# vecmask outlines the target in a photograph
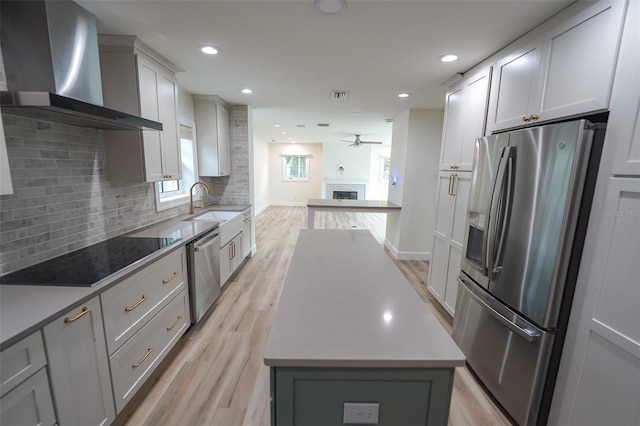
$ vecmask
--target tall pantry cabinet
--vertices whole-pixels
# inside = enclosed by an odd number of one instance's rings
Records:
[[[611,96],[610,114],[605,137],[603,154],[575,293],[549,419],[549,425],[616,424],[624,425],[640,424],[640,411],[638,407],[640,391],[640,286],[637,281],[640,271],[640,58],[637,51],[640,38],[640,1],[629,1]]]
[[[464,79],[448,90],[445,99],[445,112],[438,182],[436,217],[436,225],[433,240],[428,288],[441,305],[452,315],[454,314],[457,291],[457,279],[460,266],[468,201],[471,182],[471,173],[475,143],[475,139],[485,135],[485,120],[488,102],[491,68],[488,67]]]
[[[180,69],[132,36],[99,35],[101,73],[105,106],[137,115],[150,120],[161,122],[163,126],[163,131],[143,130],[119,131],[111,130],[105,131],[106,162],[109,179],[116,181],[135,182],[151,182],[181,179],[181,158],[178,119],[178,87],[175,75]]]

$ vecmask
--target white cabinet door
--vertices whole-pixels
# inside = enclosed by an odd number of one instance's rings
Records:
[[[230,277],[233,271],[232,268],[233,248],[232,244],[233,240],[232,240],[221,248],[220,257],[220,273],[221,287],[223,287],[226,283]]]
[[[457,278],[459,274],[467,211],[471,182],[471,172],[440,172],[439,179],[436,220],[436,229],[434,235],[434,243],[429,270],[428,288],[441,305],[452,315],[454,314],[457,291]]]
[[[515,49],[496,64],[493,76],[487,130],[494,131],[567,117],[602,111],[608,109],[619,44],[621,25],[625,9],[625,1],[608,1],[602,0],[586,8],[547,31],[539,38]]]
[[[227,108],[220,104],[216,104],[216,114],[217,128],[218,146],[219,176],[229,176],[231,167],[230,153],[231,153],[230,143],[229,120],[229,114]]]
[[[604,110],[608,108],[612,82],[618,48],[621,24],[625,6],[624,1],[600,1],[547,32],[544,38],[536,103],[534,110],[539,116],[539,121],[581,114],[594,111]]]
[[[443,136],[441,149],[440,170],[466,170],[470,171],[472,167],[475,139],[484,136],[489,90],[489,82],[492,68],[488,67],[458,83],[447,92],[445,100],[445,116],[443,128]]]
[[[230,150],[229,115],[225,106],[208,96],[196,97],[194,101],[194,113],[195,117],[198,148],[199,174],[202,176],[229,176],[231,166],[230,157]]]
[[[638,259],[640,246],[640,178],[610,178],[606,190],[606,200],[592,212],[590,224],[598,233],[588,234],[585,246],[587,261],[583,258],[579,275],[562,359],[550,417],[550,424],[573,425],[596,425],[601,424],[634,425],[640,423],[640,413],[638,409],[640,390],[640,287],[637,280],[640,275],[640,263]]]
[[[137,54],[138,72],[138,79],[140,95],[140,111],[142,117],[161,122],[163,126],[163,131],[143,131],[144,149],[144,163],[146,182],[152,182],[172,179],[181,179],[181,161],[177,119],[178,115],[177,106],[177,85],[172,76],[168,75],[159,65]]]
[[[461,125],[464,106],[464,98],[463,83],[459,83],[448,91],[445,98],[445,110],[443,136],[441,151],[440,170],[451,169],[459,164],[460,156],[461,143],[463,132]]]
[[[165,178],[174,179],[179,179],[181,176],[181,153],[178,122],[178,89],[176,81],[165,74],[159,76],[158,81],[159,113],[160,120],[163,124],[163,131],[161,132],[162,172]]]
[[[625,28],[622,39],[612,95],[611,108],[608,125],[606,132],[606,139],[614,142],[605,146],[615,146],[612,175],[631,175],[640,176],[640,56],[639,52],[640,28],[640,3],[636,1],[630,3],[626,19]]]
[[[100,51],[102,84],[105,95],[105,106],[139,115],[144,118],[162,123],[163,130],[118,131],[108,130],[104,131],[107,172],[110,180],[126,182],[151,182],[181,179],[181,155],[178,122],[178,89],[174,71],[175,66],[157,55],[153,56],[148,48],[140,50],[139,43],[132,37],[108,35],[100,38]]]
[[[251,217],[249,217],[244,219],[243,223],[242,234],[243,235],[242,242],[242,258],[247,257],[251,252],[252,247],[251,246]]]
[[[450,246],[447,240],[436,234],[435,233],[434,238],[431,261],[430,262],[429,269],[428,288],[435,298],[440,301],[444,300],[447,278],[449,251]]]
[[[56,422],[52,399],[46,372],[46,368],[42,368],[35,374],[26,380],[0,399],[0,424],[9,426],[16,425],[25,426],[29,425],[38,426],[53,426]]]
[[[455,305],[456,303],[458,286],[457,279],[460,273],[461,255],[461,250],[450,244],[449,249],[448,265],[446,270],[447,274],[445,284],[445,289],[442,303],[446,310],[453,316],[455,312]]]
[[[93,425],[108,425],[114,420],[115,412],[100,305],[97,296],[45,326],[43,330],[46,350],[48,357],[51,383],[59,424],[72,426]]]
[[[485,129],[488,103],[491,74],[491,66],[465,80],[464,84],[465,96],[465,105],[463,115],[463,133],[461,141],[459,165],[459,170],[472,171],[475,142],[477,138],[485,136]]]
[[[232,249],[232,264],[231,262],[232,274],[239,267],[244,259],[244,257],[242,254],[243,243],[244,237],[242,231],[231,241]]]
[[[527,123],[527,118],[533,109],[531,92],[535,93],[540,61],[540,53],[544,39],[540,37],[515,49],[513,52],[502,59],[494,66],[492,79],[490,99],[487,123],[487,132],[495,130],[519,126]]]

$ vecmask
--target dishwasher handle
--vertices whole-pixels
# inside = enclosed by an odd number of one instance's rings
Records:
[[[203,250],[215,243],[219,236],[219,232],[214,232],[202,238],[194,243],[194,251],[197,252],[201,250]]]

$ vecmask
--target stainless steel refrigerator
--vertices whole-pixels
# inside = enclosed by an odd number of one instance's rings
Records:
[[[508,413],[520,424],[538,424],[546,422],[578,270],[605,127],[580,120],[507,132],[478,139],[476,145],[465,237],[452,335],[466,356],[470,367]]]

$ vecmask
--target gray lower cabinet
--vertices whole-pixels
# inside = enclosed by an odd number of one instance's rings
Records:
[[[347,368],[271,367],[271,406],[272,426],[330,426],[356,423],[344,422],[345,403],[378,404],[378,421],[372,424],[392,426],[447,425],[454,373],[454,368]],[[361,413],[355,413],[359,416],[364,417]]]
[[[51,426],[55,424],[56,420],[46,368],[46,357],[41,333],[39,330],[4,350],[0,354],[0,390],[1,394],[0,405],[0,425],[25,426]]]
[[[185,288],[133,336],[109,358],[111,369],[116,406],[118,413],[122,410],[144,383],[190,325],[189,306],[189,294],[187,289]]]
[[[115,414],[103,324],[99,299],[97,296],[48,324],[43,329],[54,401],[59,425],[68,426],[107,425],[114,420]]]

